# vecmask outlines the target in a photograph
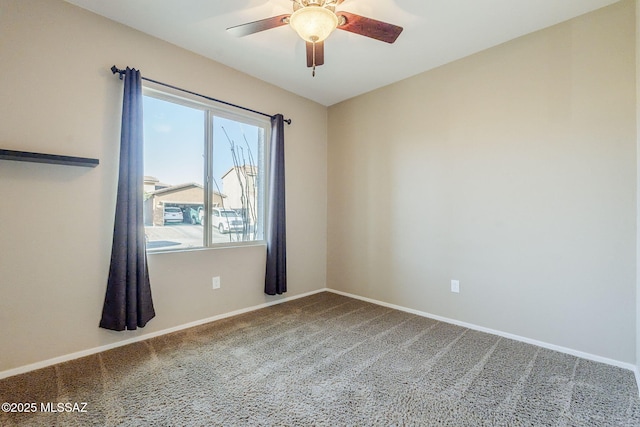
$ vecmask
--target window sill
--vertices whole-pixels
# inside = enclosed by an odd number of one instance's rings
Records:
[[[243,242],[231,242],[227,244],[216,244],[215,246],[207,247],[179,248],[172,249],[172,248],[153,250],[147,250],[147,254],[148,256],[160,254],[171,254],[178,253],[197,252],[214,250],[215,251],[219,250],[236,249],[251,247],[263,246],[266,247],[266,241],[262,240],[261,241]]]

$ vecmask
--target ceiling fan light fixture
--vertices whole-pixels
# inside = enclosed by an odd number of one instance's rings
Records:
[[[298,34],[301,38],[308,42],[316,43],[324,41],[337,27],[339,20],[335,13],[321,6],[315,5],[310,5],[303,8],[298,9],[290,16],[289,21],[290,25]]]

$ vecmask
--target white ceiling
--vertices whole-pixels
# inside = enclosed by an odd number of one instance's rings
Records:
[[[68,0],[69,2],[209,58],[327,106],[425,71],[515,38],[613,3],[619,0],[345,0],[337,9],[402,26],[404,30],[395,44],[389,44],[337,29],[325,42],[325,64],[317,68],[316,76],[312,77],[310,69],[306,67],[305,44],[288,25],[239,38],[227,33],[225,28],[293,11],[290,0]]]

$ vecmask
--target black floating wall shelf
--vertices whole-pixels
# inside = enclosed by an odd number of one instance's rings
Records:
[[[29,162],[53,164],[88,167],[96,167],[99,163],[98,159],[48,154],[1,149],[0,150],[0,160],[24,161]]]

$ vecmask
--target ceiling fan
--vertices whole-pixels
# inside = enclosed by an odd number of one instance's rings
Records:
[[[402,31],[402,27],[343,11],[335,11],[336,6],[340,5],[345,0],[291,0],[293,4],[293,13],[280,15],[227,28],[230,33],[240,37],[289,24],[306,43],[307,67],[313,67],[312,75],[315,76],[315,67],[324,64],[324,41],[336,28],[393,44]]]

